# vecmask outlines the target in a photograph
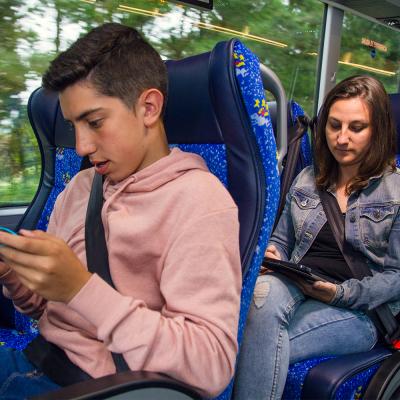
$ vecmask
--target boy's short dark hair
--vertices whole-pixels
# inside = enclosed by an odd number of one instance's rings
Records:
[[[87,79],[101,94],[119,98],[129,107],[133,106],[142,92],[148,88],[157,88],[164,96],[164,111],[167,95],[167,74],[165,65],[158,53],[144,40],[136,29],[116,23],[107,23],[94,29],[79,39],[68,49],[57,56],[51,63],[42,80],[43,88],[59,92],[82,80]]]

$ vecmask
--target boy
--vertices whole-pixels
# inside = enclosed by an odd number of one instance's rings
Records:
[[[0,231],[0,258],[0,279],[6,296],[12,299],[19,310],[39,320],[42,342],[56,346],[78,372],[79,380],[113,374],[117,368],[111,353],[121,354],[129,369],[161,372],[194,386],[207,395],[215,395],[223,389],[233,375],[237,346],[236,340],[241,282],[237,209],[232,199],[217,179],[208,171],[201,157],[175,149],[169,150],[162,120],[167,93],[167,76],[164,64],[155,50],[142,39],[136,30],[111,22],[94,29],[54,60],[43,78],[44,87],[58,92],[63,115],[75,128],[77,153],[88,157],[94,167],[79,173],[58,198],[49,223],[48,232],[21,230],[16,237]],[[3,349],[0,356],[0,394],[11,393],[23,397],[47,391],[67,383],[51,372],[29,345],[25,353]],[[102,217],[108,249],[110,273],[115,289],[86,267],[85,235],[85,216],[94,173],[104,175]],[[19,383],[9,377],[16,371],[22,372]],[[5,364],[10,365],[9,356],[20,366],[3,368]]]

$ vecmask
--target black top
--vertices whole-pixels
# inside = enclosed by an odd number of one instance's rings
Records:
[[[328,222],[326,222],[318,234],[310,248],[299,263],[301,263],[311,268],[316,273],[323,276],[331,277],[338,281],[343,281],[353,277],[349,268],[336,242],[330,226]]]

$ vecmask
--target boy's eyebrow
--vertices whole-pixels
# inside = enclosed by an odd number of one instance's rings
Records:
[[[99,107],[97,108],[96,108],[85,111],[82,113],[75,119],[77,122],[82,120],[88,116],[89,115],[102,109],[103,108]]]

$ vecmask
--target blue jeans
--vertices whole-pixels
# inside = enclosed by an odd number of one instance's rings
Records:
[[[269,273],[258,278],[255,289],[242,345],[239,356],[237,372],[235,380],[234,400],[249,400],[280,399],[284,390],[289,364],[313,357],[324,355],[340,355],[368,351],[377,343],[377,332],[372,322],[364,313],[336,307],[305,297],[299,288],[288,278],[276,273]]]
[[[32,396],[38,395],[60,388],[60,387],[35,368],[26,358],[21,351],[7,348],[0,347],[0,400],[21,400]]]

